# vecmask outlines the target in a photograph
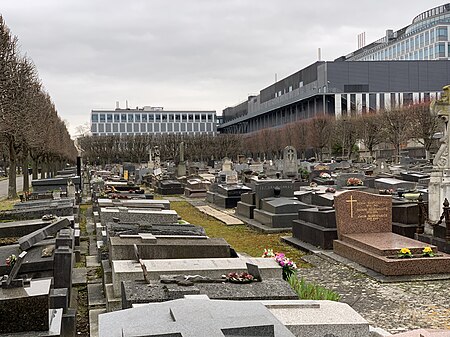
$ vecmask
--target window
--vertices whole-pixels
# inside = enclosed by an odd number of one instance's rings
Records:
[[[135,114],[134,117],[135,118],[135,122],[138,122],[139,123],[141,119],[141,115],[139,114]]]
[[[409,43],[410,45],[409,40],[407,40],[403,43],[405,43],[405,49],[406,47],[405,52],[408,53],[409,51]]]
[[[108,123],[112,123],[112,118],[113,118],[112,114],[107,114],[106,116],[106,120]]]
[[[199,114],[195,114],[195,119],[196,123],[198,121],[200,121],[200,115]]]
[[[133,132],[132,128],[133,124],[129,123],[131,124],[127,124],[127,131],[128,133],[132,133]]]
[[[185,121],[187,120],[187,115],[185,114],[182,115],[182,120]]]
[[[445,57],[445,43],[437,43],[435,48],[435,52],[436,58],[441,57]]]
[[[134,122],[133,127],[135,133],[141,131],[139,129],[139,125],[141,124],[135,123]]]
[[[169,122],[173,122],[174,120],[174,115],[173,114],[169,114]]]
[[[179,122],[181,117],[180,114],[176,114],[175,117],[175,121],[178,122]]]
[[[432,60],[434,59],[434,47],[432,46],[430,46],[429,51],[429,59]]]
[[[98,121],[98,114],[92,114],[92,122],[97,123]]]
[[[165,122],[167,121],[167,115],[166,114],[162,114],[162,121]]]
[[[98,127],[98,132],[104,132],[104,124],[99,124]]]
[[[207,119],[208,117],[208,122],[211,122],[212,120],[212,115],[210,114],[208,114]]]
[[[114,122],[116,123],[120,122],[120,114],[114,114]]]
[[[434,39],[435,35],[435,31],[436,30],[432,29],[430,31],[430,43],[434,43],[435,37]]]
[[[206,115],[202,114],[201,117],[201,121],[204,122],[206,121]]]
[[[447,27],[438,27],[437,30],[437,40],[440,41],[447,41],[448,39],[448,32]]]
[[[125,125],[126,124],[122,123],[118,126],[120,127],[120,132],[123,133],[125,132]]]
[[[105,114],[100,114],[100,122],[103,123],[105,122]]]
[[[134,118],[133,120],[133,114],[128,114],[128,122],[133,122]]]
[[[428,60],[429,53],[428,52],[429,50],[427,46],[424,50],[424,59],[427,60]]]
[[[143,123],[147,123],[147,114],[142,114],[142,121]]]
[[[148,120],[149,122],[153,122],[154,120],[154,115],[153,114],[149,114],[148,116]]]
[[[419,36],[417,36],[419,35],[415,36],[414,49],[418,49],[419,47]]]
[[[162,123],[161,126],[161,132],[164,133],[166,132],[166,125],[168,124]]]
[[[127,115],[125,114],[121,114],[121,122],[126,122],[127,120]]]
[[[106,124],[105,127],[106,127],[106,131],[107,133],[111,133],[111,124]]]
[[[191,114],[189,114],[188,117],[189,122],[192,122],[193,120],[193,115]]]
[[[91,128],[91,132],[95,133],[96,131],[97,133],[97,124],[92,124]]]
[[[159,123],[161,120],[161,115],[160,114],[156,114],[155,117],[155,121]]]
[[[118,125],[119,124],[115,123],[113,125],[113,132],[116,133],[118,132]]]
[[[426,31],[425,34],[425,45],[426,47],[429,43],[430,38],[429,37],[429,31]]]
[[[423,60],[424,58],[423,49],[419,50],[419,60]]]
[[[424,46],[424,34],[422,34],[424,33],[420,34],[420,48],[423,48]]]

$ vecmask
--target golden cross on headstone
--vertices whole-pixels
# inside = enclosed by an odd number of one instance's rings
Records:
[[[350,199],[346,200],[347,203],[350,203],[350,210],[351,218],[353,218],[353,203],[356,203],[357,201],[358,200],[354,200],[352,195],[351,197],[350,195]]]

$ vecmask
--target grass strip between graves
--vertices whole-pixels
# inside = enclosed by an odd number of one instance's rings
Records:
[[[16,199],[8,199],[0,200],[0,211],[12,210],[14,205],[15,204],[19,202],[21,200],[18,198],[14,198]]]
[[[244,253],[254,257],[261,257],[265,248],[271,249],[275,252],[282,252],[296,263],[299,268],[310,266],[304,261],[301,258],[305,253],[280,241],[282,236],[290,235],[290,233],[264,234],[253,230],[244,225],[236,226],[227,226],[223,223],[201,212],[187,202],[183,201],[171,201],[171,209],[175,210],[182,218],[192,224],[198,225],[203,227],[209,237],[216,238],[224,238],[237,252]]]

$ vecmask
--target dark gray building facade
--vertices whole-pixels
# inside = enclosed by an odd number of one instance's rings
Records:
[[[311,118],[323,114],[338,117],[353,114],[361,114],[384,109],[391,109],[431,100],[439,96],[443,86],[450,84],[450,61],[446,60],[381,61],[344,61],[339,60],[331,62],[317,62],[261,90],[258,96],[249,96],[247,101],[236,106],[228,108],[223,111],[223,123],[217,128],[220,133],[251,133],[262,129],[280,126],[297,120]]]

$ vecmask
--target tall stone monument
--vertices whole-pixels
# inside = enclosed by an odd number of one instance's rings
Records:
[[[177,173],[178,177],[185,176],[186,176],[186,166],[184,158],[184,153],[185,143],[183,142],[181,142],[179,146],[181,147],[179,148],[180,154],[180,160],[177,169]]]
[[[440,147],[433,161],[433,171],[431,175],[428,188],[429,198],[428,206],[429,204],[428,216],[430,221],[434,222],[438,221],[442,212],[442,206],[445,198],[450,198],[450,157],[449,153],[450,135],[448,121],[449,123],[450,111],[450,85],[443,87],[443,93],[440,99],[437,99],[431,103],[430,108],[431,113],[435,114],[445,122],[445,130]]]
[[[287,178],[296,178],[298,173],[298,168],[297,153],[296,149],[292,146],[287,146],[284,148],[283,155],[283,175]]]

